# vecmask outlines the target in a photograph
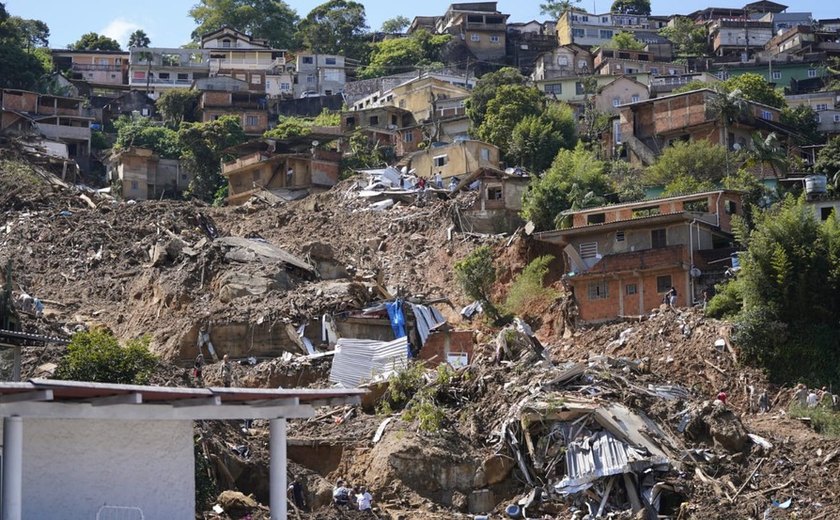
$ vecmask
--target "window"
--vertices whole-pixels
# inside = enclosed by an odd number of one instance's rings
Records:
[[[403,134],[403,141],[407,143],[409,143],[413,142],[413,133],[411,132],[407,132]]]
[[[611,30],[599,30],[599,38],[602,39],[611,39],[613,36],[613,31]]]
[[[631,101],[632,103],[636,103],[640,101],[640,96],[637,94],[635,94],[631,96]]]
[[[498,186],[487,187],[487,200],[502,200],[502,187]]]
[[[767,120],[773,120],[773,116],[771,112],[770,111],[762,110],[761,114],[761,118]]]
[[[355,126],[355,117],[347,117],[345,121],[346,126],[351,127]]]
[[[178,73],[177,76],[177,80],[180,81],[187,81],[189,80],[189,76],[188,73]]]
[[[585,37],[585,30],[580,28],[573,28],[572,30],[572,34],[573,38],[578,37],[576,38],[581,38]]]
[[[807,74],[809,78],[813,78],[817,77],[817,73],[816,69],[808,69]]]
[[[325,57],[325,64],[328,65],[336,65],[336,57]]]
[[[230,48],[231,46],[231,41],[227,39],[223,40],[222,41],[222,47],[225,48]]]
[[[442,156],[437,156],[433,158],[433,163],[435,167],[441,167],[445,165],[447,161],[447,155],[440,155]]]
[[[581,17],[581,21],[586,22],[588,22],[588,16],[584,15],[582,16]]]
[[[568,66],[568,57],[566,56],[558,56],[557,59],[557,65],[563,67]]]
[[[606,299],[608,296],[608,281],[600,281],[598,282],[590,282],[588,286],[588,298],[591,300],[602,299]]]
[[[625,231],[621,230],[616,232],[615,237],[615,241],[618,242],[624,242],[626,237],[625,236]]]
[[[595,214],[591,214],[587,215],[587,225],[596,224],[600,224],[605,222],[605,213],[597,213]]]
[[[260,124],[260,120],[259,116],[252,116],[250,115],[246,117],[246,126],[253,127],[253,126],[257,126]]]
[[[699,199],[701,200],[686,201],[684,204],[684,210],[690,212],[709,213],[709,204],[708,199]]]
[[[828,109],[828,105],[823,103],[820,103],[815,105],[814,110],[819,111],[824,111]]]
[[[820,217],[822,221],[824,221],[828,220],[831,216],[833,211],[833,207],[823,207],[821,208],[820,209]]]
[[[836,123],[840,122],[840,114],[835,114],[833,117],[833,121]]]
[[[588,258],[593,258],[597,257],[598,253],[598,242],[589,242],[587,243],[581,243],[579,246],[579,251],[581,258],[585,259]]]
[[[562,84],[547,84],[549,85],[545,85],[545,93],[548,94],[552,94],[556,95],[558,94],[562,94]]]
[[[625,294],[628,295],[633,295],[637,294],[637,285],[635,284],[626,284],[625,287]]]
[[[601,22],[604,23],[609,23],[609,17],[603,16],[605,17],[601,17]]]
[[[771,75],[771,76],[773,80],[777,80],[781,79],[781,72],[779,71],[773,71]]]
[[[583,95],[585,94],[585,90],[584,86],[582,82],[576,82],[575,86],[576,90],[576,95]]]
[[[305,64],[314,64],[314,58],[311,56],[305,56],[303,57],[302,58],[302,63]]]
[[[160,78],[158,79],[169,80],[170,78],[170,73],[166,72],[160,72],[158,76]]]
[[[370,116],[369,119],[369,124],[372,125],[377,125],[379,124],[379,120],[378,116]]]
[[[261,75],[257,74],[252,74],[251,77],[251,83],[253,84],[257,84],[257,85],[262,83],[262,79]]]
[[[670,275],[666,275],[662,276],[658,276],[656,279],[657,287],[657,293],[664,293],[669,291],[672,286],[672,280]]]
[[[471,41],[476,42],[480,41],[480,35],[477,33],[472,33],[470,37]]]
[[[307,75],[306,80],[307,83],[311,84],[315,82],[315,78],[314,75]]]
[[[491,43],[499,43],[500,41],[500,37],[497,35],[491,35],[490,38]]]
[[[660,208],[657,206],[651,206],[649,207],[637,208],[632,211],[632,218],[636,218],[652,216],[660,214]]]
[[[737,210],[737,204],[736,202],[731,200],[727,200],[725,204],[725,212],[728,214],[736,214]]]
[[[651,247],[654,249],[667,247],[667,236],[666,229],[655,229],[651,231]]]
[[[586,60],[581,59],[581,60],[578,61],[578,68],[581,69],[586,69],[588,68]]]
[[[137,190],[139,187],[138,181],[131,181],[131,189],[133,190]]]
[[[247,75],[245,74],[237,74],[236,73],[235,78],[242,81],[246,81],[247,79]]]
[[[287,82],[281,82],[280,85],[280,90],[282,91],[286,91],[291,90],[291,84]]]
[[[621,103],[621,101],[619,97],[616,97],[612,99],[612,106],[614,107],[618,107]]]
[[[480,159],[484,161],[489,161],[490,159],[490,150],[486,148],[481,148],[480,151]]]
[[[656,75],[660,72],[659,71],[657,67],[651,67],[650,69],[650,73],[654,75]]]

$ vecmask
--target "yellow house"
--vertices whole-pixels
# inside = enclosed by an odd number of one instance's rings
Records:
[[[435,112],[442,111],[445,105],[448,109],[450,104],[446,100],[459,99],[464,100],[471,94],[468,90],[433,77],[427,77],[404,83],[392,89],[390,93],[393,97],[391,104],[411,112],[416,120],[421,122],[431,120]]]
[[[535,86],[553,99],[572,104],[581,104],[585,99],[587,94],[583,77],[569,77],[535,81]],[[615,76],[599,75],[594,75],[596,92],[615,80]],[[650,73],[636,74],[627,77],[647,87],[650,81]]]
[[[464,140],[453,143],[436,145],[434,144],[427,149],[417,152],[410,157],[408,165],[409,171],[414,170],[415,175],[429,179],[434,177],[438,172],[444,180],[453,177],[464,177],[473,173],[482,168],[499,169],[499,149],[495,146],[478,140]]]
[[[632,78],[627,76],[621,76],[614,79],[609,83],[600,88],[595,98],[595,107],[598,112],[618,114],[618,107],[625,104],[648,100],[650,97],[648,87]]]

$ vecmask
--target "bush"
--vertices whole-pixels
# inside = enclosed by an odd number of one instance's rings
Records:
[[[55,379],[124,384],[147,384],[159,359],[147,349],[151,340],[146,336],[128,341],[124,347],[120,346],[117,340],[110,332],[103,330],[91,330],[93,331],[76,333],[72,338],[66,353],[59,362],[55,374]]]
[[[820,405],[815,408],[806,408],[798,405],[793,405],[789,411],[790,415],[795,418],[809,418],[812,428],[817,432],[830,437],[840,438],[840,413],[837,412]]]
[[[543,285],[544,279],[549,270],[549,266],[555,257],[551,255],[544,255],[533,260],[515,277],[507,296],[504,306],[506,312],[518,315],[528,315],[536,308],[542,308],[558,296],[557,291]]]
[[[739,313],[742,307],[742,297],[739,284],[737,280],[733,280],[725,283],[719,284],[715,287],[717,292],[713,298],[709,301],[705,312],[707,316],[714,318],[729,318],[733,317]]]
[[[473,251],[469,256],[456,263],[454,267],[457,281],[468,297],[481,302],[484,309],[491,318],[495,319],[498,313],[495,307],[491,302],[489,296],[497,275],[493,260],[493,250],[488,246],[481,246]]]

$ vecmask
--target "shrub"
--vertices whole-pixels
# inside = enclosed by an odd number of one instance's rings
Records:
[[[531,310],[542,307],[554,300],[558,295],[557,291],[549,287],[544,287],[543,283],[545,276],[548,272],[550,263],[556,258],[551,255],[544,255],[533,260],[515,277],[507,296],[504,307],[506,312],[519,315],[527,315]]]
[[[728,318],[737,315],[740,311],[742,307],[742,296],[740,291],[740,287],[737,280],[733,280],[716,286],[717,293],[708,303],[706,310],[706,315],[713,318]]]
[[[93,331],[76,333],[72,338],[66,353],[59,362],[55,375],[56,379],[123,384],[146,384],[159,359],[147,349],[151,340],[146,336],[128,341],[124,347],[119,345],[118,341],[110,332],[103,330],[91,330]]]
[[[456,280],[469,298],[480,301],[486,313],[495,320],[498,316],[498,312],[490,300],[490,292],[497,276],[496,269],[493,263],[493,250],[488,246],[481,246],[473,251],[470,255],[454,265]]]
[[[799,418],[809,418],[812,428],[817,432],[827,436],[840,438],[840,413],[829,409],[821,405],[814,408],[807,408],[795,405],[790,408],[789,412],[792,417]]]

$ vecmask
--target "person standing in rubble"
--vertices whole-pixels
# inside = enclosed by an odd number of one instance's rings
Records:
[[[202,352],[199,352],[195,359],[194,364],[194,372],[195,384],[198,386],[203,386],[203,369],[205,362]]]
[[[232,370],[233,372],[232,364],[230,363],[228,354],[224,354],[221,369],[222,376],[223,382],[224,387],[229,388],[232,382]]]
[[[675,307],[677,300],[678,292],[673,285],[665,295],[665,303],[668,304],[671,309],[675,309]]]
[[[793,395],[793,404],[803,407],[806,405],[808,393],[806,388],[804,384],[800,383],[795,389]]]
[[[360,486],[359,492],[356,496],[356,501],[358,505],[358,510],[364,512],[366,511],[372,513],[372,496],[369,492],[365,486]]]
[[[333,502],[336,507],[348,507],[350,502],[350,496],[349,498],[350,491],[345,485],[344,479],[338,479],[333,490]]]
[[[441,189],[443,189],[443,182],[441,173],[440,171],[435,173],[434,177],[434,181],[436,188]]]
[[[305,502],[303,490],[303,486],[298,479],[294,479],[288,487],[287,493],[292,502],[298,510],[302,510],[305,506]]]

